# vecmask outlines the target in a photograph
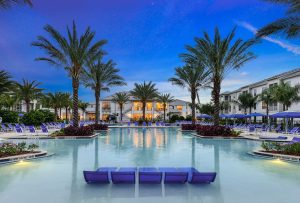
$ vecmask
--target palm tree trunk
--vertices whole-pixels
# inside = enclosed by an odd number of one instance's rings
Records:
[[[164,122],[166,122],[166,104],[164,102],[163,106],[164,116]]]
[[[59,109],[60,113],[60,120],[62,118],[61,113],[62,108]]]
[[[73,95],[73,125],[74,127],[78,127],[79,120],[78,111],[78,97],[79,83],[79,79],[75,78],[72,79]]]
[[[122,122],[123,109],[123,105],[120,105],[120,121]]]
[[[28,113],[30,110],[30,101],[27,100],[25,101],[26,105],[26,112]]]
[[[95,110],[95,124],[98,124],[99,122],[99,105],[100,101],[99,103],[100,97],[100,88],[96,86],[95,91],[95,99],[96,103]]]
[[[268,122],[269,118],[269,105],[267,102],[266,107],[266,123],[270,123]]]
[[[66,107],[65,110],[66,112],[65,119],[68,120],[68,107]]]
[[[219,78],[220,77],[215,76],[213,80],[213,87],[212,94],[214,105],[214,119],[213,117],[214,124],[215,126],[219,126],[219,122],[220,118],[219,119],[220,105],[220,96],[221,82]]]
[[[58,115],[58,111],[56,107],[54,108],[55,120],[57,120]]]
[[[143,118],[144,122],[145,120],[145,116],[146,106],[146,102],[142,102]]]
[[[196,121],[195,114],[195,104],[196,94],[196,90],[192,89],[194,90],[191,90],[191,95],[192,109],[192,123],[195,124],[195,119]]]

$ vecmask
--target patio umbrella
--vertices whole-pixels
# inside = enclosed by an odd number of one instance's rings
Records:
[[[228,118],[229,114],[220,114],[219,117],[222,118]]]
[[[260,113],[255,113],[257,112],[249,114],[246,116],[253,117],[263,117],[267,115]]]
[[[286,122],[285,121],[285,125],[286,123],[285,128],[286,131],[287,133],[288,125],[287,119],[290,118],[300,118],[300,112],[294,111],[283,111],[285,112],[281,112],[270,115],[269,117],[274,118],[285,118]]]
[[[244,114],[231,114],[230,116],[229,114],[227,118],[238,118],[236,119],[241,118],[247,118],[248,116]]]
[[[198,116],[196,117],[199,118],[210,119],[214,118],[212,116],[205,114],[201,114]]]

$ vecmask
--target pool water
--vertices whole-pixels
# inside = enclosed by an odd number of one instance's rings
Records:
[[[101,133],[96,139],[74,140],[28,140],[27,143],[37,143],[43,149],[56,155],[38,160],[21,162],[14,164],[0,166],[0,202],[19,203],[47,203],[108,202],[113,203],[117,202],[128,203],[142,202],[146,203],[175,202],[235,203],[267,203],[298,202],[300,198],[300,164],[283,162],[278,160],[261,159],[250,156],[246,153],[260,147],[260,142],[245,140],[211,140],[196,138],[189,133],[184,133],[175,128],[157,129],[141,129],[115,128],[106,133]],[[89,185],[85,183],[82,173],[83,170],[93,170],[102,166],[111,166],[124,167],[128,166],[181,167],[193,166],[200,171],[216,171],[218,174],[215,182],[207,185],[192,185],[188,184],[182,185],[115,185],[111,184],[105,185]]]

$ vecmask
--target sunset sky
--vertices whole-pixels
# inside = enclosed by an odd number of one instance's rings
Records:
[[[161,92],[171,92],[173,96],[180,99],[189,100],[189,93],[171,85],[167,80],[174,74],[174,68],[182,65],[179,54],[185,52],[185,44],[194,45],[193,37],[202,37],[203,30],[212,33],[217,25],[221,31],[225,35],[236,26],[237,30],[236,38],[248,39],[254,36],[255,30],[284,15],[286,9],[281,5],[276,5],[257,0],[171,0],[112,0],[108,1],[100,0],[33,0],[34,8],[24,7],[17,7],[7,10],[0,10],[0,69],[8,70],[15,80],[27,79],[42,82],[42,87],[49,91],[71,91],[71,82],[63,68],[52,67],[44,62],[33,60],[37,57],[43,56],[43,52],[37,48],[30,45],[37,35],[46,35],[43,29],[43,25],[50,24],[62,32],[66,33],[66,26],[71,24],[74,19],[82,32],[89,25],[96,33],[96,39],[107,39],[109,43],[103,47],[108,53],[104,59],[112,59],[117,63],[117,67],[121,70],[120,74],[126,79],[128,86],[115,88],[109,93],[104,93],[103,96],[108,95],[116,91],[130,90],[135,82],[154,81]],[[239,87],[294,68],[300,67],[300,51],[299,40],[287,40],[282,36],[271,36],[251,49],[258,57],[238,71],[232,72],[227,76],[222,86],[222,91],[235,89]],[[94,101],[92,91],[83,87],[79,90],[81,99],[87,101]],[[205,102],[209,102],[209,92],[204,90],[201,94]]]

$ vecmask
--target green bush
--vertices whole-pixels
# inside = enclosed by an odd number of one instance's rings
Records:
[[[56,117],[54,113],[53,113],[48,110],[37,110],[43,113],[44,114],[44,118],[45,118],[44,122],[52,122],[56,121]]]
[[[300,143],[286,144],[282,144],[274,142],[263,142],[261,146],[265,151],[270,152],[276,152],[282,154],[293,155],[300,156]]]
[[[24,114],[24,115],[21,120],[25,125],[33,125],[37,126],[40,125],[45,122],[51,122],[55,121],[55,114],[50,112],[51,111],[45,110],[34,110],[36,111],[31,111],[28,113]]]
[[[36,110],[38,111],[31,111],[28,113],[24,114],[23,118],[22,116],[21,122],[22,122],[26,125],[34,125],[36,126],[41,125],[44,121],[45,123],[45,117],[43,113],[43,112]]]
[[[170,117],[169,122],[172,123],[173,123],[180,120],[184,120],[186,119],[182,116],[180,116],[175,114],[171,116]]]
[[[17,123],[18,121],[18,113],[13,111],[4,110],[0,110],[0,117],[2,117],[2,122],[5,123]]]

